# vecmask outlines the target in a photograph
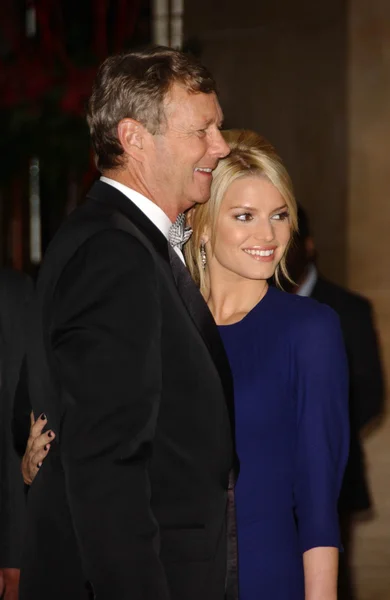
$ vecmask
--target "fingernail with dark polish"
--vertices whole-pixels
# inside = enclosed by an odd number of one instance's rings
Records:
[[[41,468],[42,464],[42,462],[39,462],[37,465],[38,469]]]
[[[48,432],[48,437],[52,438],[53,436],[53,432],[51,431]]]
[[[46,416],[43,412],[40,417],[42,420],[46,420]]]
[[[47,451],[49,447],[48,445],[45,445],[44,448],[45,451]]]

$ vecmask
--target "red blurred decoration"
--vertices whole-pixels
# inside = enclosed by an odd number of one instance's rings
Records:
[[[74,68],[68,72],[68,80],[66,81],[64,94],[60,102],[61,110],[73,115],[82,115],[85,111],[85,100],[89,97],[96,70],[95,67],[82,69]]]
[[[40,0],[28,3],[35,8],[38,33],[33,43],[21,34],[16,19],[11,18],[13,0],[3,0],[0,4],[0,37],[7,40],[9,44],[14,50],[13,62],[0,60],[0,86],[3,91],[0,97],[0,108],[15,108],[19,105],[38,102],[57,85],[63,88],[63,97],[60,101],[60,109],[74,115],[84,115],[85,101],[89,95],[94,74],[98,65],[107,55],[110,46],[116,52],[122,50],[134,32],[140,7],[140,0],[95,0],[91,2],[91,21],[94,25],[93,38],[93,49],[96,60],[94,66],[82,67],[75,64],[67,52],[65,40],[66,33],[63,29],[63,20],[61,12],[61,3],[56,0]],[[107,15],[111,4],[115,4],[116,16],[113,38],[109,45],[107,30]]]
[[[44,107],[47,99],[58,115],[66,115],[70,118],[84,116],[86,102],[90,94],[93,79],[98,65],[110,51],[117,52],[124,50],[126,44],[134,35],[142,0],[90,0],[90,21],[92,25],[91,48],[84,54],[94,57],[88,66],[77,63],[67,50],[67,34],[63,10],[66,0],[26,0],[24,6],[36,24],[27,32],[27,25],[20,18],[20,4],[12,0],[0,0],[0,34],[4,58],[0,57],[0,109],[10,110],[21,119],[26,115],[35,121],[39,133],[40,119],[45,119]],[[10,175],[11,215],[9,234],[10,253],[13,266],[18,269],[23,268],[23,199],[25,192],[23,185],[23,173],[20,177],[15,173]],[[97,175],[91,150],[88,170],[77,181],[74,173],[69,179],[73,195],[69,207],[74,204],[75,189],[85,190]],[[24,173],[23,158],[19,165],[20,172]],[[115,22],[110,22],[113,15]]]

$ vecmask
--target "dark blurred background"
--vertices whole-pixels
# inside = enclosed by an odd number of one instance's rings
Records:
[[[0,149],[0,229],[2,233],[0,247],[0,262],[30,271],[39,263],[39,243],[43,252],[63,218],[78,202],[96,175],[90,151],[89,136],[84,116],[86,104],[97,65],[109,54],[134,46],[151,43],[151,6],[149,0],[82,0],[3,0],[0,4],[0,104],[1,126]]]
[[[142,0],[1,0],[0,7],[0,263],[33,273],[38,268],[43,251],[65,215],[73,209],[95,177],[83,112],[96,66],[110,53],[154,42],[183,47],[198,55],[214,74],[218,83],[227,126],[252,128],[268,137],[284,158],[295,185],[297,198],[309,213],[321,271],[332,280],[369,297],[375,308],[385,368],[389,369],[390,349],[390,140],[390,2],[386,0],[329,0],[323,3],[309,0]],[[365,442],[370,482],[375,503],[375,518],[359,525],[355,544],[354,561],[360,600],[390,600],[390,445],[389,426],[386,422]]]

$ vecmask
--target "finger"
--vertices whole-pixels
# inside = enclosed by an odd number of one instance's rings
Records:
[[[48,430],[50,431],[43,433],[34,439],[28,452],[35,453],[40,450],[47,444],[49,444],[54,440],[55,436],[54,432],[52,430]]]
[[[22,471],[23,479],[25,484],[30,485],[35,477],[39,469],[37,466],[29,465],[26,461],[22,466]]]
[[[30,465],[29,461],[26,455],[25,455],[22,460],[21,466],[21,470],[23,478],[25,484],[30,485],[31,485],[33,477],[32,473],[34,470],[32,465]],[[38,470],[36,466],[35,465],[35,469]]]
[[[27,442],[26,451],[28,452],[30,451],[35,440],[36,439],[41,435],[43,429],[47,423],[46,415],[42,414],[39,419],[37,419],[31,427],[29,437]]]
[[[50,450],[50,444],[46,444],[46,445],[36,452],[32,454],[29,461],[32,469],[39,469],[42,465]]]
[[[33,411],[31,411],[30,414],[30,425],[29,438],[28,438],[26,447],[27,451],[29,450],[32,444],[33,439],[34,439],[32,435],[33,428],[35,421],[35,419]]]
[[[47,425],[47,421],[46,414],[42,413],[39,418],[35,421],[31,428],[30,432],[30,436],[32,439],[36,439],[37,437],[41,435],[43,428]]]

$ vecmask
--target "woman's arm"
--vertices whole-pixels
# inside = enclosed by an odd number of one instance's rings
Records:
[[[305,600],[337,600],[337,584],[338,562],[338,549],[334,547],[317,547],[309,550],[303,553],[304,572],[305,582]]]
[[[323,305],[309,305],[300,328],[300,335],[297,345],[297,446],[294,491],[296,516],[304,566],[306,600],[337,600],[337,589],[338,553],[341,546],[338,519],[338,499],[349,447],[348,414],[348,372],[346,354],[338,317],[332,310]]]

